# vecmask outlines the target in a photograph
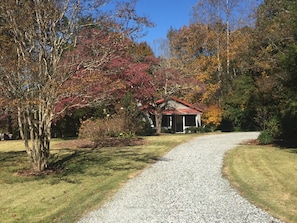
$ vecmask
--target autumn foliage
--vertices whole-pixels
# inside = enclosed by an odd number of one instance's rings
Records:
[[[222,118],[222,109],[215,105],[210,105],[205,113],[203,113],[202,119],[203,125],[207,128],[208,128],[212,131],[213,131],[221,124]]]

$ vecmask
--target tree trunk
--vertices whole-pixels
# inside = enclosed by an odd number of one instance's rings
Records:
[[[230,11],[229,0],[226,0],[226,70],[227,78],[229,78],[230,72]]]
[[[19,123],[20,135],[21,135],[25,145],[26,151],[29,156],[32,166],[33,171],[37,172],[41,172],[45,170],[48,166],[48,161],[50,153],[51,127],[52,117],[51,113],[47,108],[42,105],[39,105],[39,110],[36,110],[36,106],[27,106],[23,108],[19,108],[18,116]]]
[[[170,100],[170,96],[166,95],[164,95],[166,96],[162,98],[164,98],[164,102],[160,104],[155,105],[155,109],[156,113],[155,115],[156,129],[156,133],[157,135],[161,134],[162,124],[162,119],[163,115],[162,114],[165,109],[166,111],[166,109],[168,105],[168,101]],[[167,94],[167,90],[165,87],[165,91]]]
[[[161,127],[162,121],[162,111],[159,111],[161,110],[157,108],[156,111],[155,119],[156,125],[156,133],[157,135],[161,134],[161,129],[162,125]]]
[[[41,172],[45,170],[48,166],[49,151],[50,141],[44,137],[40,137],[36,136],[32,139],[31,140],[31,150],[29,154],[30,156],[33,171],[37,172]]]

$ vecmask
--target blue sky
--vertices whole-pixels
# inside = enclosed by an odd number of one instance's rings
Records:
[[[146,15],[156,26],[152,28],[147,29],[147,35],[143,38],[138,41],[139,42],[146,41],[151,47],[158,57],[158,50],[154,41],[157,41],[159,39],[166,39],[167,33],[171,26],[176,29],[180,28],[185,25],[189,25],[189,23],[191,18],[192,8],[197,2],[197,0],[138,0],[136,7],[136,13],[141,16]],[[253,1],[247,0],[243,0],[241,3],[241,10],[236,13],[243,14],[243,18],[248,15],[248,11],[252,9],[248,7],[257,7],[264,0],[257,0]]]
[[[147,16],[150,20],[156,24],[156,26],[152,28],[147,29],[147,35],[139,41],[145,41],[151,46],[154,51],[156,51],[154,45],[154,41],[160,39],[166,39],[167,32],[171,26],[174,28],[179,28],[184,25],[188,25],[191,16],[192,8],[197,2],[197,0],[138,0],[136,9],[138,14],[142,16],[143,15]]]

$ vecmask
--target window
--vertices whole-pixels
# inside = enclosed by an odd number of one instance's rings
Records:
[[[196,126],[196,115],[186,115],[185,118],[185,126]]]
[[[170,127],[170,116],[166,115],[163,115],[162,120],[162,127]]]

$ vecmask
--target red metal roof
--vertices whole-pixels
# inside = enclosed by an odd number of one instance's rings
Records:
[[[194,109],[189,108],[185,108],[183,109],[168,110],[164,110],[163,113],[162,111],[163,115],[186,115],[184,114],[192,115],[190,114],[195,115],[201,113],[201,112]]]
[[[184,114],[192,115],[190,114],[195,115],[201,113],[203,113],[203,109],[197,107],[184,101],[174,97],[171,97],[170,99],[182,104],[186,106],[188,108],[183,108],[167,109],[162,112],[163,115],[186,115]],[[153,107],[149,106],[142,107],[144,108],[142,109],[147,110],[152,113],[155,114],[155,111]],[[161,104],[165,102],[165,99],[161,99],[157,101],[156,102],[157,105]]]

